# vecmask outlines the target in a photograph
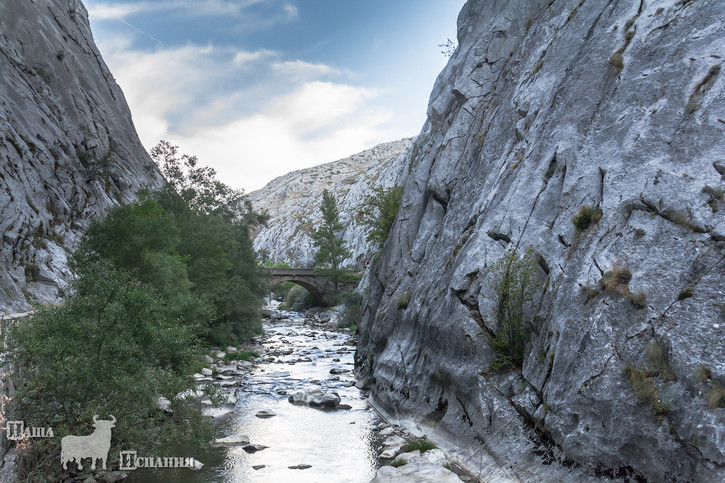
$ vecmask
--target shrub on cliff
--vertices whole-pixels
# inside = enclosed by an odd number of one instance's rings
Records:
[[[497,324],[495,335],[490,341],[490,345],[496,355],[491,368],[496,369],[521,367],[523,363],[525,345],[528,340],[530,332],[530,305],[538,288],[536,276],[537,266],[533,258],[531,250],[527,250],[524,254],[520,254],[517,249],[508,249],[493,267],[490,275],[492,279],[489,286],[494,302],[494,318]]]
[[[365,240],[373,247],[380,250],[388,237],[401,203],[403,191],[402,187],[396,186],[394,187],[378,187],[373,190],[373,194],[367,197],[364,202],[358,210],[358,221],[368,226],[369,230]]]

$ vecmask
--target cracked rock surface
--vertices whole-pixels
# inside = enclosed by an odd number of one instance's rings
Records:
[[[725,481],[725,409],[709,401],[714,390],[725,385],[725,182],[725,78],[720,68],[725,60],[725,27],[722,1],[627,1],[609,2],[514,0],[508,2],[468,0],[458,19],[459,47],[439,77],[431,95],[426,124],[408,154],[409,173],[401,209],[382,255],[364,280],[366,292],[356,360],[358,374],[371,386],[374,401],[390,414],[444,431],[488,453],[469,462],[487,460],[511,472],[511,478],[539,481],[642,477],[652,481]],[[531,330],[521,371],[490,371],[494,356],[488,340],[498,332],[490,290],[492,266],[508,248],[533,249],[541,287],[532,306]],[[601,219],[581,231],[571,222],[583,206],[601,210]],[[636,394],[628,374],[641,374],[651,390],[649,397]],[[616,289],[607,288],[605,273],[628,273]]]
[[[29,308],[28,299],[52,303],[61,295],[71,276],[67,263],[69,251],[73,250],[90,219],[116,204],[132,199],[135,192],[145,186],[157,186],[161,178],[146,152],[137,137],[125,99],[94,44],[85,7],[79,0],[2,0],[0,4],[0,231],[0,312],[15,312]]]

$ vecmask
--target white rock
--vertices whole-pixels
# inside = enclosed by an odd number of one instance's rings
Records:
[[[250,440],[248,436],[243,434],[236,434],[221,438],[215,439],[213,443],[214,446],[228,446],[245,445],[250,443]]]

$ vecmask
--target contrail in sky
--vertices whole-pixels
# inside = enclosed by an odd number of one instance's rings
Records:
[[[160,44],[162,44],[162,42],[149,34],[138,28],[132,25],[126,21],[120,18],[118,18],[119,21],[135,30]]]

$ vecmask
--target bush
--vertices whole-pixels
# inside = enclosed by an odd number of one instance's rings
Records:
[[[12,375],[16,388],[11,410],[21,419],[32,422],[36,426],[53,427],[55,436],[49,445],[34,445],[24,454],[23,477],[30,479],[60,481],[61,466],[47,459],[60,445],[60,438],[68,434],[89,434],[94,414],[106,419],[111,415],[117,418],[111,456],[119,454],[116,449],[132,447],[141,451],[159,451],[181,440],[199,444],[213,435],[213,427],[202,417],[198,407],[174,399],[174,395],[195,387],[195,382],[185,376],[200,366],[200,347],[192,326],[178,323],[175,310],[159,292],[147,284],[139,284],[128,271],[119,270],[106,260],[84,260],[77,268],[79,277],[74,286],[74,295],[63,306],[38,309],[35,316],[25,323],[16,325],[10,335],[9,347],[14,348],[11,357],[16,372]],[[173,414],[166,414],[156,408],[157,395],[164,395],[172,400]]]
[[[577,214],[571,219],[578,232],[583,232],[593,225],[598,223],[601,219],[602,215],[602,211],[596,207],[586,206],[581,206]]]
[[[624,65],[623,56],[621,52],[617,51],[610,56],[609,62],[615,69],[619,70],[623,69]]]
[[[537,265],[533,258],[531,249],[520,257],[517,249],[511,249],[506,251],[493,267],[491,272],[492,280],[490,287],[495,304],[494,318],[498,324],[495,336],[491,340],[490,344],[495,353],[495,359],[491,366],[493,370],[506,367],[519,368],[523,363],[525,345],[528,339],[530,331],[530,304],[538,288],[536,278]]]

